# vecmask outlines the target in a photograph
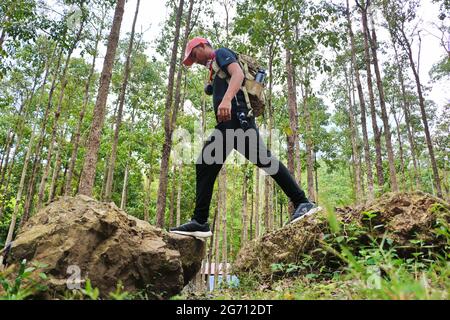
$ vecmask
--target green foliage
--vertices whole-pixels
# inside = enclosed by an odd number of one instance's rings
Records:
[[[90,279],[86,279],[84,288],[79,290],[66,291],[64,298],[68,300],[101,300],[100,293],[99,289],[97,287],[93,287],[91,283]],[[128,292],[123,290],[125,288],[120,280],[119,280],[116,286],[116,290],[108,293],[108,298],[112,300],[128,300],[138,298],[140,293],[132,294]]]
[[[0,293],[0,300],[23,300],[41,291],[47,290],[47,286],[43,284],[47,279],[47,275],[39,270],[46,267],[46,265],[36,263],[32,263],[33,266],[27,267],[28,263],[25,259],[20,262],[18,271],[14,279],[10,279],[8,274],[0,273],[0,283],[3,289]]]
[[[368,232],[366,228],[355,223],[341,225],[340,229],[325,235],[322,242],[322,249],[317,249],[316,253],[330,253],[334,257],[328,260],[328,264],[334,263],[334,271],[330,272],[327,268],[318,269],[314,264],[314,259],[310,256],[304,255],[297,264],[276,263],[271,266],[273,273],[283,273],[290,276],[286,278],[274,278],[271,283],[261,283],[259,278],[251,274],[246,275],[241,278],[239,288],[229,289],[217,291],[203,298],[210,299],[332,299],[386,299],[390,300],[421,299],[429,300],[440,299],[448,299],[448,288],[450,288],[450,268],[447,257],[436,256],[433,260],[425,259],[422,253],[413,254],[411,258],[400,258],[392,240],[386,237],[378,241],[366,236]],[[436,230],[439,235],[450,239],[448,231],[448,222],[438,221]],[[374,212],[366,212],[366,216],[374,217]],[[420,240],[412,240],[415,244],[420,245]],[[431,210],[442,210],[438,205]],[[332,262],[336,257],[339,261]],[[336,216],[331,212],[330,217]],[[336,263],[340,266],[337,270]]]
[[[89,279],[86,280],[85,288],[80,290],[83,294],[85,296],[91,299],[92,300],[96,300],[100,297],[99,296],[100,293],[98,288],[93,288]]]
[[[114,300],[126,300],[131,298],[131,296],[129,292],[123,291],[124,287],[121,282],[122,281],[119,281],[116,288],[116,291],[112,292],[109,293],[109,297]]]

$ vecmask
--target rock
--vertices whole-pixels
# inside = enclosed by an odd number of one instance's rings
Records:
[[[124,285],[124,290],[133,293],[141,290],[151,299],[165,299],[178,294],[200,269],[205,248],[204,243],[191,237],[172,234],[153,226],[146,222],[128,215],[113,203],[102,203],[86,196],[79,195],[75,197],[62,197],[41,210],[27,222],[14,241],[8,261],[12,269],[17,268],[18,263],[24,259],[49,265],[42,270],[47,274],[49,290],[45,293],[47,298],[53,298],[63,294],[67,287],[67,280],[74,280],[79,270],[82,282],[89,278],[93,287],[99,288],[102,297],[107,298],[109,292],[115,291],[118,280]],[[80,288],[85,288],[83,282]]]
[[[368,244],[374,239],[380,243],[383,238],[389,239],[389,245],[396,248],[399,257],[411,257],[420,252],[429,253],[434,252],[445,256],[448,247],[447,238],[437,235],[436,230],[440,225],[444,224],[448,227],[450,223],[450,206],[443,201],[431,195],[420,192],[410,193],[389,193],[370,203],[354,207],[336,208],[336,217],[340,224],[344,235],[354,231],[355,239],[347,244],[350,250],[357,253],[360,248]],[[299,221],[267,234],[246,244],[239,252],[233,266],[233,272],[239,275],[253,274],[262,279],[269,280],[276,276],[276,272],[271,268],[276,264],[287,266],[299,266],[306,254],[312,261],[303,272],[311,272],[322,267],[327,267],[329,271],[336,270],[343,266],[324,248],[324,244],[329,244],[331,231],[326,211],[322,212],[305,218]],[[429,254],[423,256],[429,259]]]

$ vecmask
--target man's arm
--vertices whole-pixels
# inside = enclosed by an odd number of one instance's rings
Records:
[[[244,74],[240,66],[237,62],[233,62],[227,66],[227,70],[231,77],[229,83],[228,88],[218,108],[218,118],[219,122],[231,120],[231,102],[232,100],[240,89],[242,85],[244,78]]]

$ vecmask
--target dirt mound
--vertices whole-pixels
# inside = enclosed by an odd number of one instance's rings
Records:
[[[168,233],[145,222],[128,215],[112,203],[102,203],[85,196],[63,197],[41,210],[29,220],[17,236],[8,259],[10,270],[15,270],[22,259],[39,262],[48,265],[43,271],[49,276],[47,285],[51,288],[45,293],[47,298],[56,297],[68,289],[68,284],[74,287],[81,280],[81,288],[84,288],[84,281],[89,278],[93,287],[98,287],[103,297],[116,289],[117,282],[121,281],[125,290],[131,292],[142,291],[150,298],[162,299],[178,294],[200,269],[205,247],[202,241],[189,237]]]
[[[287,269],[308,273],[314,272],[324,267],[332,270],[342,266],[326,247],[342,242],[354,252],[375,241],[384,243],[395,248],[400,257],[407,257],[415,255],[419,252],[434,253],[445,255],[449,248],[448,239],[439,234],[438,228],[447,228],[450,223],[450,206],[441,200],[428,194],[420,192],[410,193],[390,193],[370,203],[354,207],[337,208],[335,217],[341,229],[337,234],[331,231],[333,216],[324,211],[315,215],[307,217],[295,223],[267,234],[246,244],[240,251],[234,264],[234,272],[241,275],[250,273],[266,279],[272,278],[281,269],[285,273]]]

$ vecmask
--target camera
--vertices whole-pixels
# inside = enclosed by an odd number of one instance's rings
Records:
[[[205,94],[208,95],[212,95],[213,93],[213,88],[212,84],[209,83],[205,85],[204,90]]]
[[[239,111],[241,112],[237,112],[237,117],[239,121],[240,125],[243,130],[247,130],[249,127],[249,123],[246,115],[245,112]]]

